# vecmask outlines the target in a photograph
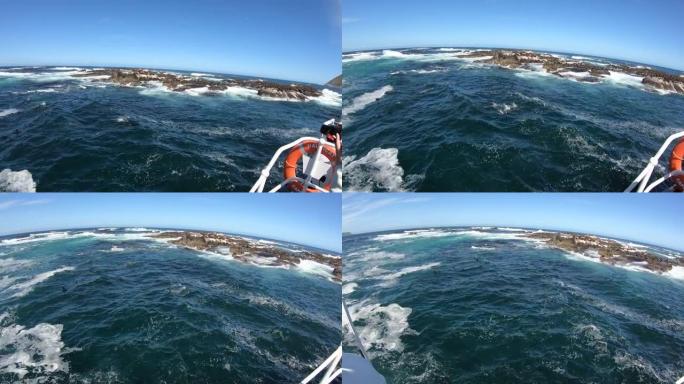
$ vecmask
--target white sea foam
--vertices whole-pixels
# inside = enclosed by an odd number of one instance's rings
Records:
[[[2,278],[0,278],[0,290],[3,290],[12,285],[16,280],[16,278],[8,276],[2,276]],[[2,320],[1,316],[0,318],[0,322]]]
[[[374,240],[379,241],[391,241],[407,239],[422,238],[426,238],[441,237],[453,235],[453,233],[449,231],[443,230],[409,230],[397,233],[392,233],[379,235],[374,238]]]
[[[356,289],[358,286],[358,284],[356,283],[347,283],[349,284],[344,284],[342,288],[342,293],[343,295],[347,295],[353,293]]]
[[[359,257],[354,258],[354,262],[365,262],[376,261],[397,260],[404,259],[405,255],[401,253],[381,251],[370,251],[362,253]]]
[[[478,250],[493,250],[497,249],[495,247],[479,246],[471,246],[471,249]]]
[[[61,71],[80,71],[84,69],[77,67],[76,67],[53,67],[52,70]]]
[[[394,285],[402,277],[408,274],[428,270],[441,265],[441,262],[435,262],[422,265],[403,268],[396,272],[384,275],[379,278],[384,282],[379,285],[383,287],[388,287]]]
[[[20,379],[30,372],[32,376],[43,377],[34,382],[47,382],[47,377],[57,371],[68,372],[70,366],[63,359],[63,354],[68,353],[73,350],[65,349],[61,336],[63,326],[59,324],[40,323],[31,328],[14,324],[0,328],[0,351],[8,351],[0,357],[0,372],[4,374],[14,374]]]
[[[342,114],[347,115],[355,113],[361,111],[369,105],[377,101],[383,97],[394,89],[391,85],[386,85],[374,91],[363,94],[354,98],[348,106],[343,107]]]
[[[638,88],[644,88],[642,83],[643,77],[635,76],[619,72],[610,71],[610,75],[605,75],[604,78],[606,81],[614,83],[614,84],[628,86]]]
[[[507,104],[509,103],[500,103],[502,104],[496,103],[492,103],[492,107],[495,108],[500,115],[504,115],[518,107],[516,103],[512,102],[514,103]]]
[[[117,246],[115,245],[110,248],[110,252],[122,252],[126,249]]]
[[[399,165],[398,154],[398,149],[394,148],[373,148],[364,156],[357,159],[355,155],[343,157],[343,165],[345,177],[346,190],[353,191],[363,191],[370,192],[377,189],[393,192],[399,192],[411,189],[411,185],[420,180],[420,176],[416,175],[408,175],[406,182],[404,179],[404,169]]]
[[[317,262],[312,260],[301,259],[297,265],[297,269],[305,273],[307,273],[321,276],[332,280],[333,276],[333,272],[334,268],[330,266],[323,264]]]
[[[174,92],[168,88],[169,87],[164,86],[162,82],[156,81],[148,81],[145,88],[138,92],[142,95],[153,96],[165,95]]]
[[[361,52],[357,53],[345,54],[344,53],[342,61],[343,63],[356,61],[360,61],[373,60],[379,58],[378,52]]]
[[[16,270],[21,269],[34,263],[32,260],[26,260],[10,258],[4,259],[0,259],[0,270],[4,272],[11,272]]]
[[[0,111],[0,117],[3,117],[20,112],[20,110],[15,108],[8,108],[10,109],[5,109]]]
[[[22,297],[31,292],[33,287],[47,280],[56,274],[69,271],[72,271],[76,268],[72,267],[62,267],[57,269],[39,274],[28,280],[14,285],[9,288],[16,291],[17,291],[12,297]]]
[[[53,93],[57,92],[57,89],[55,88],[44,88],[46,89],[30,90],[22,93],[28,94],[33,93]]]
[[[671,270],[665,273],[666,276],[670,277],[675,279],[684,280],[684,267],[680,266],[673,266]]]
[[[409,327],[408,318],[412,311],[411,308],[402,307],[399,304],[393,303],[386,306],[376,303],[372,303],[368,300],[365,300],[349,307],[351,317],[356,321],[364,321],[364,326],[358,327],[357,331],[362,343],[370,349],[379,349],[387,351],[403,352],[404,346],[401,340],[401,336],[405,334],[417,334]]]
[[[342,95],[334,91],[327,89],[323,89],[321,96],[310,98],[310,100],[317,102],[324,105],[332,106],[337,107],[341,106],[342,102]]]
[[[183,92],[185,93],[192,96],[201,96],[211,92],[208,86],[204,86],[206,87],[202,87],[187,89]]]
[[[253,89],[246,88],[237,86],[231,86],[226,88],[226,89],[222,91],[223,94],[235,97],[249,97],[258,98],[258,91]]]
[[[32,174],[27,170],[17,171],[13,171],[10,169],[5,169],[0,172],[0,192],[36,192],[36,183],[32,178]]]
[[[0,77],[23,79],[38,82],[49,82],[66,80],[73,79],[72,75],[85,73],[83,71],[77,70],[75,71],[66,71],[44,72],[6,72],[0,71]]]

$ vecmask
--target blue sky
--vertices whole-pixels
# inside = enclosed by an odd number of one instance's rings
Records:
[[[534,193],[518,194],[514,193],[436,194],[429,193],[413,194],[379,194],[345,193],[343,199],[343,231],[361,233],[393,229],[447,226],[498,226],[564,230],[612,237],[646,243],[684,251],[681,228],[682,197],[675,194],[621,194],[613,193],[591,194]]]
[[[634,61],[684,70],[684,0],[480,0],[476,1],[456,0],[375,0],[342,0],[343,46],[344,51],[383,48],[434,46],[467,46],[525,48],[587,54]]]
[[[128,66],[203,71],[271,77],[281,79],[324,83],[341,72],[340,53],[341,48],[340,7],[338,0],[190,0],[128,0],[106,1],[78,0],[22,0],[3,2],[0,16],[0,65],[67,65]]]
[[[341,198],[339,194],[196,194],[147,193],[127,194],[118,193],[58,194],[45,193],[39,194],[7,194],[0,194],[0,235],[55,229],[106,227],[161,227],[220,231],[288,241],[341,253]]]

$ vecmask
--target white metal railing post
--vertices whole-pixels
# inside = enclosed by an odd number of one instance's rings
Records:
[[[663,178],[657,180],[649,185],[649,181],[660,159],[669,146],[677,139],[684,137],[684,131],[676,133],[669,136],[654,156],[650,158],[647,166],[642,171],[626,189],[624,192],[633,192],[636,187],[636,192],[648,192],[669,178],[679,175],[678,171],[672,172]]]
[[[304,384],[310,383],[314,379],[322,372],[327,368],[326,372],[321,379],[320,384],[327,384],[329,383],[341,374],[342,370],[340,369],[336,369],[340,362],[342,355],[342,347],[340,346],[320,365],[310,374],[299,383]]]
[[[349,312],[343,299],[342,303],[343,325],[344,327],[345,321],[348,326],[351,332],[354,337],[357,347],[361,353],[362,356],[367,360],[369,360],[367,352],[360,338],[354,329],[352,320]]]

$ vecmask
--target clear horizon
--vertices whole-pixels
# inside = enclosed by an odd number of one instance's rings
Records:
[[[84,0],[62,1],[39,0],[6,3],[0,18],[0,49],[3,53],[0,66],[90,66],[158,68],[219,73],[323,84],[341,73],[340,53],[341,46],[340,6],[338,0],[301,0],[287,4],[278,0],[260,0],[256,2],[201,0],[191,3],[179,0],[138,2],[134,0],[123,0],[113,5]]]
[[[376,232],[439,227],[464,227],[483,226],[540,229],[588,234],[652,245],[684,252],[684,247],[678,239],[678,219],[673,207],[681,201],[679,197],[666,194],[650,195],[636,195],[613,193],[603,194],[581,193],[514,194],[506,193],[461,193],[455,194],[423,193],[411,196],[404,196],[400,193],[385,193],[378,196],[360,193],[352,193],[343,195],[343,232],[355,235]]]
[[[599,1],[581,0],[570,3],[541,0],[508,1],[502,0],[490,0],[475,2],[443,0],[428,0],[421,2],[398,0],[391,3],[356,0],[343,0],[343,52],[404,47],[490,47],[571,53],[610,58],[658,66],[684,72],[684,24],[680,20],[684,10],[684,2],[673,0],[657,0],[649,2],[641,0],[603,0]]]
[[[288,242],[334,252],[341,253],[341,222],[330,217],[340,217],[341,201],[339,194],[260,194],[167,193],[42,193],[38,194],[0,194],[0,213],[4,219],[0,224],[0,236],[5,236],[52,231],[110,227],[122,228],[133,227],[180,229],[203,231],[213,231]],[[308,212],[304,221],[300,213],[304,211]]]

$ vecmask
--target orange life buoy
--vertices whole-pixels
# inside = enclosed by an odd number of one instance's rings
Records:
[[[312,158],[317,151],[320,144],[319,141],[313,140],[306,140],[291,149],[285,160],[284,167],[284,176],[286,180],[297,176],[296,172],[298,163],[305,153]],[[334,148],[332,150],[330,145],[324,145],[321,151],[321,155],[326,157],[334,168],[337,157]],[[301,192],[304,188],[303,184],[297,180],[292,182],[288,183],[288,189],[294,192]],[[326,180],[322,187],[329,192],[332,185],[332,177],[330,180]],[[319,192],[319,190],[311,187],[307,188],[307,192]]]
[[[669,162],[669,166],[670,172],[679,171],[683,170],[684,154],[684,140],[680,140],[677,145],[673,148]],[[684,175],[673,176],[673,179],[676,185],[675,189],[680,192],[684,191]]]

